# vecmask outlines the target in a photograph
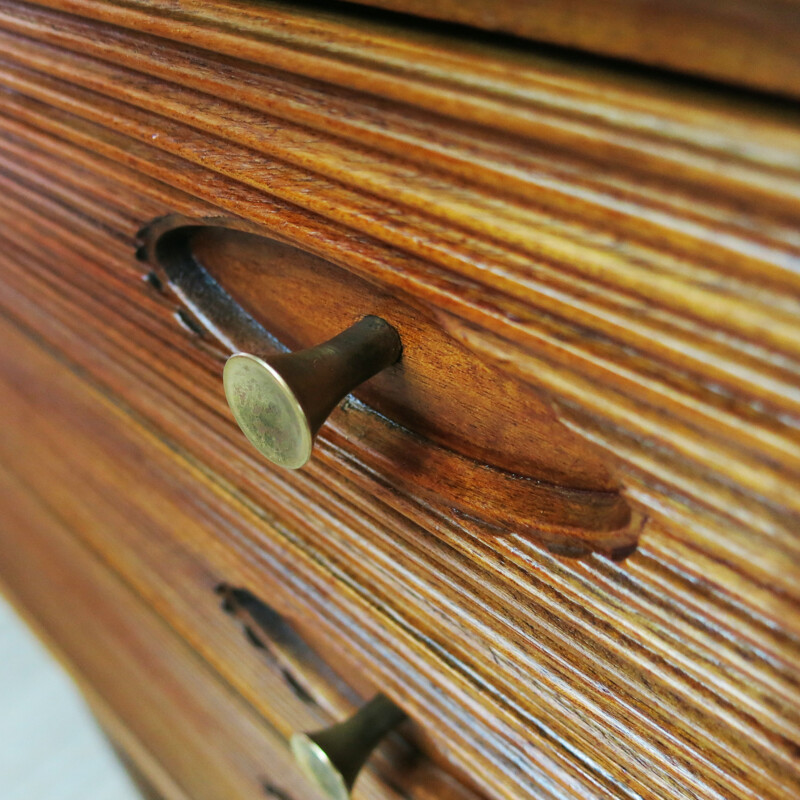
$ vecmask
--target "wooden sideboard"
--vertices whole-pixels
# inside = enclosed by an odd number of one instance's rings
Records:
[[[0,0],[0,482],[1,588],[70,671],[143,791],[166,800],[311,800],[322,796],[291,758],[291,735],[327,728],[381,693],[407,715],[370,756],[353,790],[362,800],[723,800],[788,800],[800,794],[800,131],[796,3],[676,4],[575,0],[565,5],[395,0],[361,4],[164,0]],[[310,462],[300,470],[278,469],[258,454],[236,426],[223,395],[222,366],[237,350],[269,355],[316,346],[366,315],[381,316],[400,333],[402,358],[349,394],[320,429]]]

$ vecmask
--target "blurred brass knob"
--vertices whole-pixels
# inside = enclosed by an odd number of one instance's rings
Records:
[[[385,735],[405,718],[405,713],[384,695],[377,695],[347,720],[315,733],[296,733],[291,740],[291,747],[296,761],[303,771],[323,792],[331,800],[347,800],[360,770],[376,746]]]
[[[246,353],[235,354],[226,361],[223,373],[223,383],[227,401],[241,430],[258,451],[275,464],[291,469],[301,468],[310,458],[314,438],[319,428],[338,403],[357,386],[399,359],[402,347],[399,334],[388,322],[376,316],[367,316],[330,340],[315,347],[293,353],[264,357]]]

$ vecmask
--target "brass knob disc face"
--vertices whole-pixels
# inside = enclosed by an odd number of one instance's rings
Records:
[[[311,455],[313,439],[306,415],[297,398],[280,374],[265,361],[251,354],[239,353],[230,357],[225,365],[223,373],[223,385],[227,401],[237,423],[247,438],[260,453],[279,466],[291,469],[298,469],[306,463]]]
[[[292,736],[290,744],[295,760],[306,776],[314,782],[322,791],[325,797],[331,800],[349,800],[350,793],[341,774],[331,762],[324,750],[306,734],[299,733]]]

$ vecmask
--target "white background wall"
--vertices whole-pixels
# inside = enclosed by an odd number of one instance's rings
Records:
[[[83,703],[82,698],[66,674],[0,596],[0,799],[5,800],[141,800],[139,795],[113,754]]]

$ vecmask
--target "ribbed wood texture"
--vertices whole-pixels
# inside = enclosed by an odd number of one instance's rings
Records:
[[[460,23],[608,56],[627,59],[639,63],[797,96],[800,92],[800,54],[796,44],[800,33],[800,5],[794,0],[693,0],[686,2],[671,0],[540,0],[525,2],[512,0],[348,0],[443,21]],[[572,53],[569,57],[580,58],[580,53]]]
[[[495,48],[274,4],[52,1],[49,9],[4,1],[0,7],[2,314],[54,352],[89,385],[106,411],[58,411],[42,388],[53,372],[13,346],[3,354],[3,391],[17,415],[3,435],[3,462],[48,503],[70,509],[74,528],[167,617],[182,618],[147,589],[148,568],[134,563],[140,536],[185,538],[217,579],[237,582],[310,626],[321,648],[360,668],[414,717],[425,752],[453,775],[496,798],[793,798],[800,788],[800,671],[798,434],[800,119],[796,111],[762,100]],[[600,447],[634,507],[647,518],[636,552],[625,561],[557,559],[519,536],[501,538],[383,487],[334,433],[323,433],[313,464],[299,475],[273,472],[250,451],[224,410],[218,348],[180,323],[180,308],[146,282],[133,255],[138,227],[163,213],[217,216],[222,211],[255,222],[359,275],[392,285],[428,304],[444,327],[474,352],[550,397],[568,426]],[[248,681],[231,660],[227,677],[245,694]],[[203,642],[188,622],[173,622],[197,649]],[[94,485],[98,503],[91,512],[78,482]],[[203,654],[219,671],[227,668],[209,645]]]
[[[11,520],[18,535],[12,539],[5,529],[2,534],[4,547],[11,545],[19,556],[4,569],[3,583],[16,603],[22,604],[38,623],[39,632],[86,685],[112,737],[123,719],[126,743],[133,751],[142,750],[170,774],[174,783],[161,780],[159,788],[169,800],[264,796],[263,787],[278,779],[286,792],[311,797],[282,740],[259,720],[246,703],[219,684],[192,651],[172,635],[162,619],[143,605],[98,559],[87,554],[51,512],[3,472],[0,487],[6,506],[13,505],[15,513]]]
[[[2,388],[2,406],[15,422],[15,433],[3,439],[2,461],[11,463],[14,452],[27,452],[15,465],[17,476],[44,508],[33,518],[49,514],[54,525],[90,547],[96,557],[80,556],[81,547],[73,543],[70,558],[52,557],[70,577],[48,599],[45,587],[37,589],[42,602],[61,604],[80,586],[87,568],[97,572],[96,560],[121,576],[208,664],[260,714],[261,726],[287,750],[278,758],[254,733],[243,738],[250,751],[260,755],[266,777],[296,797],[315,796],[289,771],[290,781],[280,782],[288,756],[287,740],[297,730],[317,730],[347,716],[378,691],[360,656],[346,665],[349,683],[319,675],[312,664],[291,676],[251,644],[235,620],[223,613],[217,588],[223,580],[255,586],[288,613],[297,615],[302,598],[290,595],[287,576],[302,553],[285,554],[286,561],[265,583],[256,560],[227,540],[220,540],[220,519],[208,510],[220,501],[202,474],[177,466],[150,430],[116,410],[107,397],[87,388],[65,365],[3,322],[4,339],[15,354],[3,363],[3,374],[15,382]],[[472,800],[473,794],[415,755],[416,748],[396,738],[393,747],[371,759],[369,773],[377,766],[380,777],[370,773],[359,779],[359,794],[365,798],[437,800]],[[25,559],[25,543],[16,539],[33,535],[13,523],[4,547],[18,553],[8,579],[20,583],[24,574],[38,574],[38,565]],[[86,613],[66,603],[65,610],[77,630],[63,632],[70,639],[60,646],[70,654]],[[116,684],[113,673],[104,689],[108,705],[118,703],[130,690]],[[334,645],[326,660],[336,665],[342,645],[335,630],[329,633]],[[241,787],[231,796],[212,786],[208,797],[256,797]],[[300,624],[313,627],[316,614],[313,608],[303,608]],[[121,616],[130,602],[112,598],[101,601],[107,606],[122,605]],[[89,653],[102,634],[87,635]],[[96,679],[75,664],[85,683]],[[243,704],[232,702],[228,715],[238,714]],[[186,700],[177,696],[175,716]],[[55,638],[63,622],[53,620]],[[304,580],[301,572],[291,580],[296,585]],[[303,594],[319,592],[318,587],[308,586]],[[37,535],[47,541],[48,526]],[[97,653],[98,670],[106,656]],[[280,587],[276,602],[271,586]],[[158,755],[162,743],[150,745]],[[126,719],[132,706],[119,712]],[[194,794],[199,776],[189,786]],[[193,765],[202,774],[203,762]],[[160,714],[157,703],[150,713]]]

